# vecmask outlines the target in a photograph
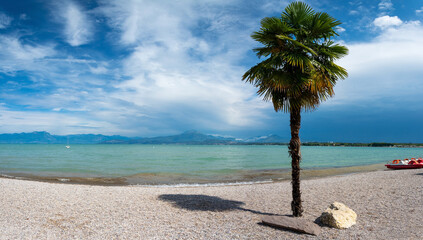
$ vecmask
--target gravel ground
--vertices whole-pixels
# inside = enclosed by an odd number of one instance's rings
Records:
[[[96,186],[49,183],[0,178],[0,239],[423,239],[423,169],[415,170],[381,171],[307,180],[302,181],[303,203],[305,210],[304,218],[314,221],[332,202],[337,201],[345,204],[354,210],[358,216],[357,224],[345,231],[322,226],[322,233],[317,237],[272,228],[260,224],[262,216],[272,214],[286,215],[290,213],[291,187],[289,182],[231,186],[171,187],[119,186]]]

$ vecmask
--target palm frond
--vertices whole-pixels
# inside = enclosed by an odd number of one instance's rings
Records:
[[[314,14],[314,10],[308,5],[304,3],[300,2],[293,2],[287,6],[281,16],[282,21],[287,23],[290,26],[296,29],[300,28],[305,24],[309,17],[309,16]]]
[[[325,40],[329,39],[334,36],[338,35],[336,31],[336,27],[341,24],[341,22],[335,19],[328,14],[326,13],[321,12],[317,12],[317,13],[313,15],[307,25],[309,29],[310,34],[309,35],[310,38],[319,39],[323,38]]]
[[[276,37],[282,40],[285,40],[295,45],[296,46],[300,47],[309,53],[314,54],[312,55],[316,55],[316,53],[309,47],[308,47],[300,42],[293,39],[287,36],[283,35],[276,35]]]

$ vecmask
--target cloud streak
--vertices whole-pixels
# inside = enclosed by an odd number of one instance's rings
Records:
[[[13,19],[14,18],[10,17],[7,15],[1,12],[0,13],[0,29],[4,29],[8,27],[11,23]]]
[[[93,27],[92,21],[89,17],[79,5],[71,0],[68,0],[63,3],[55,3],[53,11],[58,21],[64,25],[64,29],[63,33],[65,37],[67,42],[72,46],[78,46],[83,45],[88,43],[92,40],[94,28]]]

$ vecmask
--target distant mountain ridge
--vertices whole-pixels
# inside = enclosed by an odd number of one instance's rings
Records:
[[[266,136],[262,136],[248,139],[243,142],[260,143],[283,143],[288,141],[277,135],[274,135],[273,134]]]
[[[200,133],[200,132],[194,130],[190,130],[177,135],[166,136],[145,138],[136,137],[132,138],[118,135],[109,136],[98,134],[82,134],[64,135],[52,135],[45,131],[37,131],[29,133],[0,134],[0,143],[19,144],[66,144],[68,140],[70,144],[202,144],[206,145],[229,144],[279,143],[284,142],[283,139],[276,135],[271,135],[262,137],[258,137],[245,140],[238,140],[234,138],[209,135]]]
[[[206,135],[194,130],[190,130],[192,131],[187,131],[181,134],[169,136],[157,137],[147,138],[131,139],[127,141],[122,141],[121,143],[132,144],[230,144],[236,142],[235,138],[218,137],[210,135]],[[118,143],[120,142],[113,141],[105,141],[101,143]]]
[[[26,133],[0,134],[0,143],[24,143],[28,144],[32,143],[41,144],[66,144],[68,140],[70,144],[93,144],[115,139],[116,140],[129,140],[130,138],[117,135],[113,136],[107,136],[99,134],[80,134],[61,136],[63,135],[52,135],[45,131],[34,131],[36,132]]]

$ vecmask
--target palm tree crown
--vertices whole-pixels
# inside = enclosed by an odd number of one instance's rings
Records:
[[[315,12],[307,5],[301,2],[293,2],[285,9],[280,18],[273,17],[263,18],[260,31],[252,33],[252,38],[264,45],[253,50],[259,57],[268,57],[253,67],[244,74],[243,79],[259,88],[257,93],[267,100],[272,100],[275,110],[289,112],[292,108],[310,110],[314,109],[323,101],[334,95],[333,88],[337,80],[347,78],[347,73],[345,69],[335,64],[334,61],[342,57],[348,53],[348,49],[331,41],[331,38],[337,35],[336,28],[341,23],[325,13]]]

